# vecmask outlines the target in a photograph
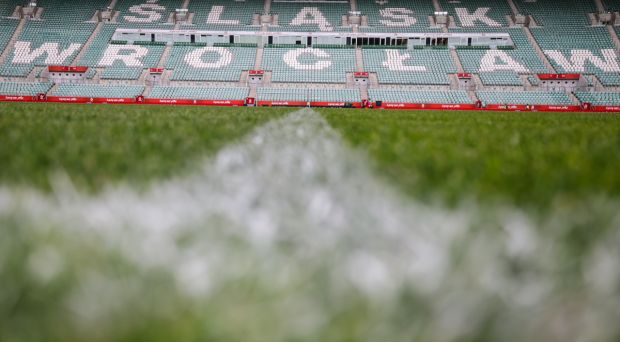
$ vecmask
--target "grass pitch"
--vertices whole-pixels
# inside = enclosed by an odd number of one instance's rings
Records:
[[[295,109],[0,104],[0,338],[4,341],[106,341],[388,341],[619,340],[620,274],[618,270],[620,235],[620,163],[615,156],[620,149],[620,116],[601,114],[373,111],[320,109],[320,113],[289,115]]]
[[[522,206],[545,207],[558,200],[576,201],[593,196],[620,196],[620,158],[615,157],[620,149],[620,116],[609,114],[529,113],[372,111],[320,109],[320,111],[351,145],[367,153],[378,172],[411,196],[421,199],[455,203],[468,198],[485,201],[506,201]],[[286,108],[259,108],[255,109],[137,106],[108,106],[25,104],[0,104],[0,183],[7,185],[23,185],[49,189],[50,176],[58,172],[66,173],[78,187],[93,190],[101,189],[106,184],[120,182],[142,185],[187,169],[197,159],[211,154],[248,133],[254,127],[293,111]]]

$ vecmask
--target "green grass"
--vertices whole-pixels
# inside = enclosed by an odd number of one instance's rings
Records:
[[[612,114],[522,113],[468,112],[352,111],[321,109],[332,125],[354,146],[369,153],[379,173],[411,195],[426,200],[438,199],[455,203],[470,198],[480,201],[505,201],[523,206],[546,207],[556,201],[577,201],[594,196],[617,197],[620,193],[620,158],[616,157],[620,148],[620,116]]]
[[[370,111],[321,109],[329,122],[355,147],[368,153],[378,173],[410,195],[420,199],[456,203],[467,197],[483,201],[507,201],[521,206],[546,207],[554,201],[574,201],[593,196],[617,197],[620,193],[620,159],[615,157],[620,149],[620,116],[607,114],[446,112],[430,111]],[[95,191],[110,183],[126,182],[142,186],[152,180],[165,178],[189,168],[199,159],[212,154],[227,144],[245,135],[254,127],[294,110],[285,108],[261,108],[255,109],[146,106],[105,106],[26,104],[0,104],[0,183],[49,189],[51,176],[60,171],[67,174],[78,187]]]
[[[250,111],[233,108],[215,108],[152,106],[110,106],[31,104],[0,104],[0,183],[50,189],[50,177],[57,172],[65,172],[79,188],[96,191],[105,185],[121,181],[143,186],[152,180],[168,177],[191,166],[196,160],[212,154],[224,146],[248,133],[251,129],[290,110],[286,109],[258,109]]]

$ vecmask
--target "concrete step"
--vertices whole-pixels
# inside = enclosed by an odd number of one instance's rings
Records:
[[[72,63],[71,62],[71,66],[76,66],[82,58],[87,51],[88,51],[94,40],[101,31],[103,27],[104,24],[100,22],[97,25],[85,44],[83,45],[78,54],[74,59]]]
[[[356,69],[359,73],[360,72],[364,71],[364,67],[363,52],[361,48],[355,48],[356,64]]]
[[[256,53],[256,58],[255,60],[254,69],[259,70],[261,69],[262,65],[263,58],[264,54],[264,48],[257,48]]]
[[[449,49],[450,53],[451,56],[454,63],[457,68],[457,71],[460,73],[464,73],[464,69],[458,54],[455,49]]]

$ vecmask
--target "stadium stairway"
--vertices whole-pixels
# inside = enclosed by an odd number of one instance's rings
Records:
[[[579,106],[581,104],[580,100],[576,97],[574,93],[570,92],[567,93],[569,97],[573,103],[573,105],[575,105]]]
[[[523,84],[525,90],[528,91],[533,90],[534,88],[534,86],[530,83],[529,78],[531,76],[522,74],[518,76]]]
[[[74,58],[72,64],[71,62],[71,66],[76,66],[79,64],[78,63],[90,48],[93,42],[97,36],[98,36],[102,29],[104,24],[100,21],[96,26],[91,35],[86,42],[82,47],[75,58]]]
[[[262,65],[262,64],[264,52],[264,48],[260,47],[256,49],[256,57],[254,65],[254,68],[259,71]]]
[[[457,67],[457,71],[460,73],[464,73],[465,72],[461,61],[455,49],[449,49],[451,57],[455,66]]]
[[[609,25],[606,26],[606,27],[611,37],[613,43],[616,49],[616,51],[620,53],[620,40],[616,31],[613,26]]]
[[[520,12],[513,0],[506,0],[506,1],[511,9],[513,15],[519,14]]]
[[[46,94],[47,95],[49,95],[57,91],[60,86],[60,84],[53,84],[53,85],[48,91]]]
[[[522,29],[526,36],[528,40],[534,49],[537,55],[542,62],[550,73],[554,73],[556,72],[544,53],[528,27],[523,27]]]
[[[361,47],[356,47],[355,52],[356,65],[356,69],[358,72],[362,72],[366,70],[364,70],[364,65],[363,52]]]
[[[23,30],[26,23],[26,19],[20,19],[20,21],[8,43],[6,45],[4,50],[0,56],[0,65],[3,65],[6,59],[14,49],[15,43],[17,40],[21,35]]]
[[[166,45],[163,52],[157,65],[157,68],[165,68],[172,51],[172,45]]]

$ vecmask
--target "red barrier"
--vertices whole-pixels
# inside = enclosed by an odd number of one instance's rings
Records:
[[[425,104],[403,103],[383,103],[381,107],[375,107],[378,109],[403,109],[418,110],[422,109],[439,110],[477,110],[500,111],[529,111],[552,112],[620,112],[620,106],[592,106],[590,109],[572,105],[502,105],[492,104],[482,108],[477,108],[475,104]],[[76,97],[49,96],[46,98],[39,98],[36,96],[0,95],[0,102],[37,102],[70,103],[115,104],[142,104],[135,98],[98,98]],[[245,106],[244,100],[199,100],[177,99],[144,99],[143,104],[158,105],[185,105],[208,106]],[[292,101],[257,101],[258,106],[276,106],[305,107],[309,105],[312,107],[346,107],[349,103],[354,108],[362,108],[362,103],[356,102],[352,103],[344,102],[314,102]]]
[[[582,111],[581,106],[567,105],[529,105],[501,105],[491,104],[483,108],[487,110],[504,111],[534,111],[551,112],[549,111],[558,112],[575,112]]]
[[[581,76],[580,74],[539,74],[537,75],[540,80],[579,80]]]
[[[421,109],[444,110],[468,110],[479,109],[473,104],[425,104],[403,103],[382,103],[382,106],[378,108],[391,109]]]
[[[37,101],[37,98],[32,96],[22,96],[0,95],[0,102],[32,102]]]
[[[591,111],[600,112],[620,112],[620,106],[593,106],[591,110]]]
[[[314,102],[292,101],[258,101],[258,106],[265,106],[269,107],[276,106],[304,107],[310,106],[311,107],[330,107],[343,108],[350,104],[354,108],[361,108],[362,106],[360,102]]]
[[[186,105],[209,106],[244,106],[244,100],[201,100],[179,99],[145,99],[143,104],[166,105]]]
[[[70,97],[52,96],[48,96],[47,98],[47,102],[62,103],[93,103],[94,99],[93,98],[81,97]],[[103,102],[97,102],[100,103],[105,103]]]
[[[306,107],[308,104],[308,102],[294,101],[258,101],[258,105],[261,106],[265,106],[269,107],[276,106],[282,106],[301,107]]]
[[[80,66],[48,66],[48,71],[51,72],[60,72],[81,73],[85,73],[88,71],[88,67]]]

